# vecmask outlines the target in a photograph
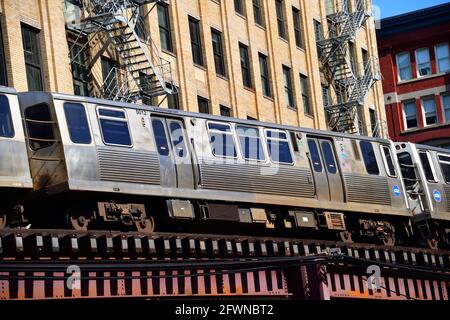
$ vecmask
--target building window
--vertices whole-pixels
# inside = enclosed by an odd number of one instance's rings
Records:
[[[90,144],[92,140],[85,108],[82,104],[76,103],[65,103],[64,106],[65,115],[69,133],[71,141],[78,144]]]
[[[348,45],[348,55],[351,67],[353,74],[357,75],[357,71],[356,57],[355,46],[353,42],[349,42]]]
[[[252,88],[252,83],[250,65],[248,47],[240,43],[239,44],[240,58],[241,64],[241,68],[243,81],[243,85],[248,88]]]
[[[166,86],[170,89],[174,89],[175,92],[176,93],[167,95],[167,104],[169,109],[174,109],[179,110],[180,108],[179,93],[179,89],[171,84],[167,83]]]
[[[271,87],[270,80],[270,73],[267,56],[263,55],[264,54],[259,53],[259,60],[261,77],[262,89],[263,95],[267,97],[272,97]]]
[[[157,7],[159,30],[161,46],[162,49],[173,53],[173,46],[171,30],[170,23],[169,9],[167,5],[162,3],[158,2]]]
[[[8,99],[5,95],[0,95],[0,137],[11,138],[13,138],[15,134],[9,103]]]
[[[204,66],[204,64],[202,48],[200,32],[200,28],[199,21],[191,17],[189,17],[189,27],[190,31],[191,43],[193,59],[194,64],[201,66]]]
[[[284,13],[283,8],[283,1],[281,0],[275,0],[276,9],[276,13],[278,29],[278,33],[280,38],[286,39],[286,30]]]
[[[253,0],[253,7],[254,19],[256,24],[262,26],[264,26],[263,11],[263,7],[262,0]]]
[[[224,56],[223,50],[223,46],[222,37],[220,32],[214,29],[211,29],[212,35],[212,42],[214,58],[216,74],[226,77],[226,74]]]
[[[212,150],[214,156],[235,158],[237,157],[237,153],[234,141],[233,133],[230,125],[226,124],[212,123],[208,123],[208,128]]]
[[[417,110],[416,106],[415,101],[410,101],[408,102],[404,102],[403,105],[403,113],[404,111],[406,129],[418,128],[418,125]]]
[[[136,19],[135,26],[136,35],[141,39],[146,42],[148,36],[148,32],[146,22],[145,24],[145,19],[147,16],[144,11],[144,6],[140,6],[138,10],[138,19]]]
[[[227,117],[231,117],[231,109],[229,107],[222,105],[220,105],[220,115],[223,116]]]
[[[126,114],[123,110],[119,109],[114,109],[98,108],[98,115],[102,132],[104,143],[108,145],[127,146],[132,146],[132,142],[127,119]]]
[[[209,101],[206,99],[200,96],[198,96],[198,108],[200,113],[209,114],[210,114]]]
[[[296,108],[295,107],[295,103],[293,93],[292,83],[291,74],[291,69],[285,66],[283,66],[283,79],[285,95],[285,100],[288,107]]]
[[[41,64],[39,44],[39,31],[26,25],[22,25],[22,36],[26,70],[28,89],[30,91],[42,91],[43,87],[41,69]]]
[[[443,107],[445,119],[446,122],[450,122],[450,94],[449,94],[442,96],[443,102]]]
[[[7,78],[6,65],[6,61],[4,53],[3,38],[1,25],[2,21],[0,16],[0,85],[7,86]]]
[[[302,100],[304,111],[304,113],[308,115],[312,115],[312,110],[309,97],[310,97],[309,89],[309,85],[307,76],[300,74],[300,82],[301,88]]]
[[[402,52],[404,53],[397,54],[396,58],[397,60],[397,64],[398,72],[400,80],[408,80],[412,78],[411,64],[410,60],[410,56],[409,52]]]
[[[425,125],[429,125],[436,124],[438,121],[437,117],[436,106],[435,98],[436,97],[432,96],[431,97],[423,98],[422,100],[422,104],[424,112],[425,117]]]
[[[370,121],[372,136],[375,137],[379,137],[380,133],[379,131],[377,118],[376,113],[374,109],[369,109]]]
[[[70,57],[71,55],[71,65],[73,82],[74,92],[75,95],[85,96],[89,96],[88,87],[88,80],[87,76],[88,72],[87,63],[86,51],[79,45],[68,43],[71,48]]]
[[[429,49],[427,48],[420,48],[422,49],[417,49],[415,52],[416,56],[416,60],[418,72],[419,76],[422,76],[431,75],[431,64],[430,60]]]
[[[303,48],[303,41],[301,23],[301,14],[299,10],[297,8],[293,7],[292,10],[293,18],[294,30],[296,46],[300,48]]]
[[[319,45],[319,41],[323,40],[323,36],[322,27],[320,22],[316,20],[314,20],[314,29],[317,46],[317,53],[319,57],[320,58],[322,54],[322,48],[320,44]]]
[[[360,144],[361,151],[365,165],[368,174],[375,175],[379,175],[380,172],[379,169],[376,156],[375,153],[372,143],[365,141],[361,141]]]
[[[327,16],[330,15],[334,14],[335,11],[334,6],[334,0],[326,0],[325,3],[326,10],[326,14]]]
[[[449,44],[447,43],[437,44],[435,50],[437,63],[438,71],[443,73],[446,72],[450,72],[450,53]]]
[[[117,70],[118,66],[117,62],[113,60],[106,57],[101,57],[101,61],[103,81],[103,89],[105,94],[115,94],[118,89],[118,74]],[[140,73],[140,77],[145,77],[145,73]]]
[[[370,67],[368,66],[369,62],[369,55],[367,50],[363,49],[361,49],[363,64],[363,70],[365,75],[366,71],[371,70],[366,68]]]
[[[323,85],[322,83],[322,94],[323,104],[325,108],[329,106],[330,106],[330,93],[329,86]]]
[[[245,16],[245,12],[244,1],[242,0],[234,0],[235,11],[239,14]]]

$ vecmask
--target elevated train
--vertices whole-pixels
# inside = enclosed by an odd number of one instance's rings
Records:
[[[421,239],[432,247],[449,244],[450,218],[450,151],[436,148],[367,137],[158,108],[69,95],[39,92],[16,93],[12,89],[2,88],[0,92],[0,185],[1,191],[0,228],[30,225],[34,228],[68,227],[77,230],[105,228],[151,232],[164,226],[210,232],[215,227],[224,232],[253,232],[334,235],[345,241],[373,240],[387,245]]]

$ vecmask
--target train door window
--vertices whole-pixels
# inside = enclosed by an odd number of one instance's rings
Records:
[[[424,151],[420,151],[419,154],[420,160],[425,173],[426,179],[430,182],[437,182],[435,175],[434,170],[431,163],[430,155],[429,153]]]
[[[318,147],[316,141],[311,139],[308,139],[308,143],[310,155],[314,171],[318,172],[322,172],[323,168],[321,159]]]
[[[247,160],[251,160],[264,161],[265,159],[262,142],[260,136],[258,128],[253,127],[241,126],[237,126],[236,130],[239,140],[241,151],[242,149],[243,157]]]
[[[173,147],[178,157],[183,158],[187,155],[187,149],[186,147],[184,135],[183,128],[180,122],[176,121],[170,121],[169,124],[170,134]]]
[[[449,184],[450,184],[450,156],[445,156],[441,155],[440,157],[439,155],[439,159],[442,170],[443,175],[446,183]]]
[[[26,124],[30,148],[35,151],[52,146],[56,142],[55,139],[52,119],[49,108],[46,104],[39,104],[34,106],[28,107],[25,111],[25,120]]]
[[[266,135],[269,153],[271,160],[276,163],[289,164],[293,164],[293,159],[290,148],[287,134],[285,132],[276,130],[267,130]]]
[[[361,141],[360,144],[361,151],[365,165],[367,172],[372,175],[379,175],[380,172],[379,169],[376,156],[375,153],[372,143],[367,141]]]
[[[78,144],[90,144],[92,140],[86,113],[85,108],[82,104],[76,103],[65,103],[64,106],[65,115],[70,137],[71,141]]]
[[[212,150],[214,156],[235,158],[237,157],[237,153],[234,141],[233,134],[230,124],[218,123],[208,123],[208,128]]]
[[[3,95],[0,95],[0,137],[11,138],[13,138],[15,134],[12,119],[9,103],[7,97]]]
[[[131,134],[130,134],[128,122],[126,115],[124,111],[119,109],[99,108],[98,113],[104,144],[109,145],[122,146],[131,147],[132,145]]]
[[[170,151],[167,137],[163,122],[159,119],[153,119],[152,122],[153,131],[157,148],[158,152],[161,156],[168,156]]]
[[[391,150],[389,146],[381,146],[383,159],[388,176],[393,177],[397,177],[397,176]]]
[[[417,182],[418,181],[414,165],[410,154],[406,152],[405,152],[398,154],[398,158],[405,186],[408,190],[412,189]]]
[[[336,174],[337,173],[337,169],[333,148],[330,142],[324,140],[321,144],[323,154],[325,163],[328,173],[332,174]]]

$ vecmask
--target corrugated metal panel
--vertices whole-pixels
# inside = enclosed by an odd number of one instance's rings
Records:
[[[447,203],[447,212],[450,212],[450,186],[448,185],[444,185],[444,190],[446,195]]]
[[[206,189],[215,189],[228,191],[257,193],[312,198],[315,196],[315,192],[312,175],[310,170],[289,166],[280,165],[277,170],[272,170],[271,167],[264,165],[250,164],[222,163],[218,164],[210,160],[204,160],[200,164],[202,187]]]
[[[98,148],[97,151],[98,161],[100,169],[100,180],[107,181],[112,181],[132,183],[143,184],[151,184],[160,185],[160,176],[159,159],[156,153],[140,152],[134,151],[129,149],[123,150],[104,148]]]
[[[388,181],[386,177],[375,176],[371,175],[359,175],[351,174],[349,175],[344,175],[345,182],[347,190],[347,202],[353,202],[366,203],[382,205],[392,205],[391,200]]]

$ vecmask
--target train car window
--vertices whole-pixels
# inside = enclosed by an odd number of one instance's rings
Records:
[[[313,165],[314,171],[318,172],[322,172],[323,168],[322,163],[320,156],[318,147],[316,141],[312,140],[308,140],[308,143],[311,160]]]
[[[0,95],[0,137],[11,138],[13,138],[15,134],[12,119],[9,103],[7,97],[3,95]]]
[[[426,179],[430,182],[437,182],[431,163],[428,152],[419,152],[419,156],[425,173]]]
[[[322,142],[322,149],[326,166],[327,168],[328,173],[332,174],[336,174],[337,172],[337,168],[334,155],[333,149],[331,143],[327,142]]]
[[[237,126],[236,130],[239,140],[240,145],[244,158],[248,160],[253,160],[264,161],[265,159],[262,142],[260,136],[258,128],[253,127],[241,126]]]
[[[267,130],[266,135],[269,153],[271,160],[276,163],[293,164],[293,159],[290,148],[288,138],[285,132],[272,130]]]
[[[231,128],[231,126],[227,124],[212,123],[208,123],[208,125],[210,140],[213,155],[215,156],[237,158],[237,153]]]
[[[176,122],[171,122],[170,125],[171,138],[174,148],[178,155],[178,157],[182,158],[186,156],[187,155],[187,151],[184,136],[183,129],[180,123]]]
[[[103,137],[105,144],[110,145],[124,146],[131,147],[132,143],[128,122],[124,111],[107,109],[103,108],[99,108],[98,111],[101,129]]]
[[[439,156],[439,159],[442,170],[443,175],[446,182],[446,183],[450,184],[450,156]]]
[[[153,119],[152,121],[152,125],[156,144],[157,148],[159,154],[163,156],[168,156],[170,151],[166,134],[163,122],[161,120],[157,119]]]
[[[397,175],[395,167],[393,160],[392,154],[391,150],[389,146],[381,146],[383,153],[382,151],[383,160],[384,160],[387,173],[390,177],[396,177]]]
[[[55,139],[52,119],[49,108],[46,104],[39,104],[34,106],[28,107],[25,111],[25,119],[27,130],[30,148],[35,151],[52,146],[56,142]]]
[[[367,172],[372,175],[379,175],[380,173],[375,153],[372,143],[365,141],[361,141],[360,144],[361,151]]]
[[[92,140],[85,109],[83,105],[78,103],[65,103],[64,106],[65,115],[70,137],[71,141],[78,144],[90,144]]]
[[[417,177],[414,165],[410,154],[406,152],[405,152],[398,154],[398,158],[405,186],[408,190],[410,190],[414,187],[418,180]]]

